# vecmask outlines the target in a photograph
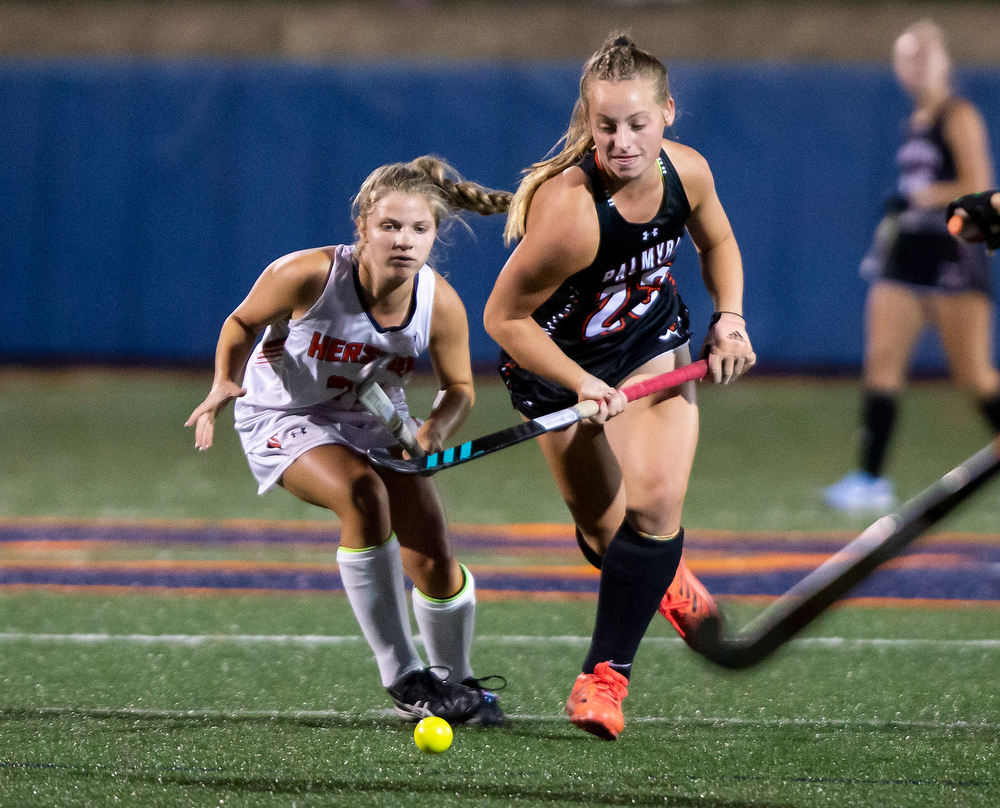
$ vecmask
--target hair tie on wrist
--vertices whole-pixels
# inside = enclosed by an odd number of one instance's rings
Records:
[[[709,326],[710,328],[716,324],[720,320],[722,315],[727,314],[739,317],[741,319],[746,322],[745,318],[743,315],[728,311],[717,311],[711,316]]]

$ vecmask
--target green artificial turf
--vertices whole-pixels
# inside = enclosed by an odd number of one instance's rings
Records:
[[[0,516],[47,515],[68,517],[324,519],[327,515],[279,490],[259,498],[226,411],[217,425],[216,445],[205,453],[193,449],[193,431],[181,426],[210,386],[210,374],[70,370],[38,374],[10,371],[0,389],[0,423],[4,423],[5,463],[0,466]],[[830,511],[820,501],[821,488],[839,479],[855,462],[859,391],[855,380],[749,378],[728,386],[700,385],[701,439],[686,501],[684,521],[689,528],[756,530],[861,530],[871,521],[868,516],[850,517]],[[451,521],[473,523],[570,522],[536,445],[530,442],[436,475]],[[904,498],[914,495],[984,445],[990,436],[971,402],[944,383],[920,383],[905,397],[888,470]],[[455,442],[491,432],[518,422],[501,385],[488,378],[480,381],[476,406]],[[946,523],[949,529],[996,533],[1000,485],[995,482]],[[426,380],[417,379],[410,394],[413,412],[427,413],[435,390]]]
[[[479,673],[500,673],[509,679],[500,699],[511,719],[507,727],[489,730],[458,727],[452,748],[438,757],[421,754],[412,742],[412,727],[395,718],[343,596],[70,595],[31,591],[0,596],[8,625],[0,643],[0,675],[5,695],[0,717],[0,805],[266,805],[487,806],[520,805],[817,806],[993,806],[1000,797],[1000,699],[994,686],[1000,646],[992,641],[995,611],[975,607],[941,612],[853,608],[837,610],[766,663],[748,672],[724,673],[697,659],[658,618],[640,652],[626,705],[627,728],[617,743],[602,742],[570,726],[560,710],[586,648],[593,603],[481,603],[474,659]],[[729,605],[735,620],[744,620],[751,610]]]
[[[588,646],[594,601],[505,600],[480,602],[473,659],[478,673],[508,678],[500,700],[512,719],[502,730],[457,728],[454,746],[440,756],[425,756],[412,744],[412,728],[392,715],[372,658],[342,595],[81,591],[7,587],[0,594],[0,806],[379,806],[642,805],[782,808],[824,806],[994,806],[1000,803],[999,617],[991,604],[938,608],[845,607],[831,611],[803,636],[751,671],[729,674],[694,656],[658,616],[640,650],[626,703],[627,728],[619,742],[606,743],[570,727],[561,709]],[[5,461],[0,467],[0,518],[119,519],[332,519],[281,491],[259,498],[226,414],[214,449],[199,454],[182,422],[208,389],[209,374],[98,371],[14,372],[0,381],[0,423],[4,423]],[[694,542],[699,529],[774,531],[859,530],[870,520],[839,515],[820,506],[819,490],[852,467],[859,391],[856,382],[757,378],[724,388],[701,385],[702,435],[684,516]],[[569,522],[535,445],[527,444],[436,476],[451,520],[470,523]],[[945,385],[917,384],[904,404],[890,468],[904,496],[915,494],[984,444],[989,437],[969,401]],[[500,386],[483,381],[472,418],[456,441],[517,422]],[[997,534],[999,493],[995,483],[941,527]],[[231,558],[251,561],[286,558],[332,564],[332,547],[231,547]],[[169,558],[210,558],[215,551],[195,544],[171,548]],[[411,394],[415,412],[426,411],[435,390],[419,383]],[[726,602],[734,627],[751,619],[754,606]],[[108,559],[168,551],[141,544]],[[96,543],[88,558],[112,552]],[[61,547],[62,558],[71,564],[73,547]]]

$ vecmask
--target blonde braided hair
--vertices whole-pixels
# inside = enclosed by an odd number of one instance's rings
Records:
[[[352,211],[353,218],[366,218],[378,202],[393,191],[426,198],[437,227],[457,218],[457,211],[468,210],[485,216],[505,212],[508,208],[513,195],[509,192],[490,189],[473,182],[463,180],[456,170],[441,159],[431,156],[422,156],[406,163],[395,163],[382,166],[371,173],[362,184],[353,202]]]

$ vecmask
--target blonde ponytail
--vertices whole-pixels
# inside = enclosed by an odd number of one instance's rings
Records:
[[[513,195],[509,192],[489,189],[476,183],[465,181],[449,164],[433,156],[422,156],[410,162],[384,165],[372,172],[363,183],[353,201],[352,214],[354,219],[365,219],[379,201],[392,192],[422,196],[427,201],[437,228],[459,218],[456,212],[466,210],[485,215],[507,212]],[[360,232],[354,244],[360,248]]]
[[[591,83],[596,80],[617,82],[645,77],[653,82],[657,103],[665,104],[670,97],[669,81],[665,67],[657,58],[637,47],[627,35],[617,32],[609,37],[598,51],[591,56],[584,66],[580,81],[580,95],[575,105],[568,130],[556,145],[563,144],[562,149],[554,156],[534,164],[524,171],[524,175],[511,203],[504,234],[505,241],[508,245],[522,238],[525,232],[528,212],[534,194],[543,183],[581,160],[595,145],[587,120],[587,102]]]
[[[559,174],[582,159],[594,146],[594,141],[586,122],[583,104],[579,98],[576,103],[568,130],[559,142],[565,144],[559,153],[552,157],[536,163],[524,171],[524,176],[511,202],[504,234],[505,244],[509,245],[524,236],[528,211],[535,192],[545,181]]]
[[[430,156],[424,156],[414,159],[410,164],[426,174],[429,179],[442,190],[450,208],[454,210],[468,210],[485,216],[507,211],[513,195],[509,192],[490,189],[473,182],[463,180],[452,167],[440,159]]]

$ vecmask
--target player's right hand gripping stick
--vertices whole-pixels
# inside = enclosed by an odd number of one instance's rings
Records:
[[[989,249],[994,250],[1000,248],[1000,211],[993,203],[994,197],[1000,197],[1000,191],[995,190],[964,195],[949,204],[947,210],[949,232],[956,236],[960,235],[967,219],[976,227],[979,237],[975,241],[985,241]],[[958,210],[965,211],[966,217],[961,216]]]

